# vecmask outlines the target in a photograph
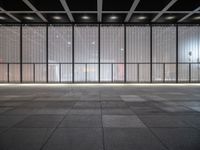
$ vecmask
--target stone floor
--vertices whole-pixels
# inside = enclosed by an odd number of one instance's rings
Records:
[[[200,85],[160,85],[156,84],[152,85],[147,85],[142,85],[33,85],[0,85],[0,150],[200,150]]]

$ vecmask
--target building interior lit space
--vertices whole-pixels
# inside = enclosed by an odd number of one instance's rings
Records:
[[[200,0],[0,0],[0,150],[200,150]]]

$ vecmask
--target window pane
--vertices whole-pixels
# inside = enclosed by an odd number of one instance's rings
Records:
[[[74,29],[75,34],[74,37],[75,43],[74,48],[75,52],[75,62],[78,63],[94,62],[98,62],[98,26],[94,25],[87,25],[89,26],[81,25],[76,25]]]

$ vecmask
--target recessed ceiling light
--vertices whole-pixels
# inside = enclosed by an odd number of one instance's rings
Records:
[[[71,42],[67,42],[68,45],[71,45]]]
[[[117,16],[111,16],[110,19],[114,20],[118,18]]]
[[[90,44],[95,45],[95,42],[94,41]]]
[[[2,16],[0,16],[0,20],[5,20],[6,18]]]
[[[139,20],[143,20],[147,18],[146,16],[139,16],[138,18]]]
[[[82,16],[82,20],[83,19],[87,20],[91,18],[88,16]]]
[[[175,19],[175,16],[168,16],[164,19],[169,20]]]
[[[34,18],[30,16],[25,16],[24,18],[28,20],[34,20]]]
[[[53,19],[58,20],[63,19],[59,16],[53,16]]]
[[[200,16],[197,16],[192,19],[196,20],[200,20]]]
[[[124,48],[119,49],[122,51],[124,51]]]

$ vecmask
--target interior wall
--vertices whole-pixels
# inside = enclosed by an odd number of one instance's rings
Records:
[[[117,83],[119,82],[144,83],[185,82],[200,82],[200,66],[199,62],[200,52],[200,27],[196,25],[139,25],[109,24],[90,24],[64,25],[16,25],[0,25],[0,83],[7,83],[70,83],[101,82],[99,83],[110,82]]]

